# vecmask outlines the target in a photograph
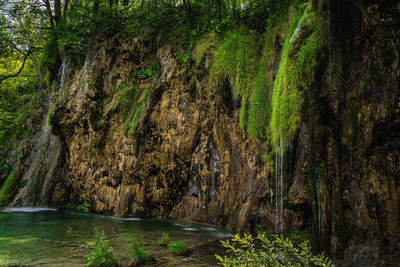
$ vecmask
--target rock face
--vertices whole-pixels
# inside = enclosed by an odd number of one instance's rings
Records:
[[[69,90],[66,102],[58,105],[52,118],[53,131],[61,138],[66,157],[65,168],[66,174],[59,177],[50,202],[54,205],[89,202],[93,210],[121,215],[152,215],[224,225],[236,230],[253,228],[255,224],[250,220],[251,216],[258,217],[259,202],[266,211],[268,188],[266,183],[267,171],[261,159],[262,147],[245,140],[237,125],[238,111],[227,108],[217,96],[214,100],[197,93],[200,87],[207,87],[208,75],[199,80],[189,76],[187,68],[181,67],[171,46],[165,45],[156,49],[134,41],[121,44],[116,38],[100,44],[86,62]],[[124,131],[124,118],[113,106],[118,95],[113,92],[113,84],[128,83],[133,69],[143,69],[155,53],[160,63],[160,74],[151,91],[150,100],[144,107],[135,136],[125,136]],[[137,86],[142,89],[153,85],[150,78],[140,80]],[[99,120],[105,121],[100,127]]]
[[[258,224],[273,230],[280,212],[277,208],[276,173],[270,172],[271,167],[263,161],[264,145],[258,141],[251,141],[244,137],[238,126],[239,110],[227,82],[216,95],[208,96],[208,74],[211,56],[209,50],[203,57],[199,68],[194,71],[179,64],[179,53],[169,44],[150,44],[136,40],[123,40],[112,38],[98,44],[79,71],[69,73],[69,79],[74,78],[56,106],[51,122],[52,126],[47,157],[53,160],[48,162],[45,174],[39,203],[51,206],[77,205],[86,201],[91,204],[91,210],[123,216],[132,215],[157,216],[222,225],[236,231],[251,230]],[[382,1],[375,3],[364,1],[321,1],[321,11],[329,20],[328,46],[322,59],[309,98],[304,105],[303,122],[288,152],[282,156],[282,221],[279,226],[285,232],[311,229],[314,245],[337,257],[360,263],[365,262],[390,265],[398,262],[400,247],[400,149],[400,57],[399,4]],[[137,89],[150,93],[139,96],[144,105],[134,135],[125,135],[124,123],[126,118],[119,105],[122,94],[119,85],[130,85],[132,71],[146,68],[155,56],[160,65],[158,78],[143,77],[137,81]],[[13,202],[17,205],[25,203],[23,189]],[[276,73],[276,63],[271,70]]]

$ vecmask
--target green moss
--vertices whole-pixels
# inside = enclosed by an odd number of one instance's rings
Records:
[[[301,111],[305,95],[308,91],[311,83],[312,83],[317,65],[317,60],[324,44],[324,31],[325,27],[323,19],[319,17],[317,13],[311,9],[311,3],[307,2],[301,6],[292,20],[283,48],[279,68],[274,84],[272,99],[272,109],[270,125],[271,137],[271,144],[276,145],[282,137],[283,145],[285,148],[295,134],[301,121]],[[296,31],[297,27],[301,31]]]
[[[120,110],[124,116],[126,115],[124,122],[124,132],[126,136],[134,135],[139,123],[144,108],[150,98],[151,91],[159,74],[159,63],[154,57],[150,62],[149,67],[145,69],[133,69],[131,75],[131,80],[129,86],[122,86],[121,95],[119,103]],[[145,89],[141,89],[137,84],[137,80],[143,80],[152,78],[153,82],[152,86]]]
[[[138,102],[136,103],[134,102],[132,106],[124,123],[124,131],[126,135],[134,135],[135,132],[142,114],[143,109],[148,101],[151,91],[152,88],[147,88],[143,93]]]
[[[9,174],[0,191],[0,206],[7,206],[9,202],[13,196],[15,192],[17,179],[16,175],[15,170],[12,170],[10,174]]]
[[[57,40],[58,33],[57,31],[53,31],[50,35],[46,42],[44,43],[41,55],[39,62],[40,67],[40,71],[47,87],[48,88],[52,87],[51,86],[51,82],[56,78],[51,73],[55,73],[58,66],[57,64],[59,61],[60,53],[59,55]]]
[[[198,40],[197,43],[196,47],[194,48],[195,62],[195,67],[198,68],[204,55],[206,51],[216,46],[218,42],[217,36],[215,34],[211,33],[201,38],[203,39]]]
[[[50,107],[48,111],[46,122],[48,128],[50,125],[51,116],[55,109],[56,103],[53,103]]]
[[[271,100],[274,82],[274,78],[276,73],[274,60],[280,55],[279,46],[279,41],[280,37],[285,35],[287,30],[287,5],[282,5],[272,14],[268,20],[263,49],[261,57],[253,84],[253,91],[250,99],[247,130],[250,138],[253,139],[267,139],[271,112]]]
[[[260,39],[258,34],[254,31],[250,30],[244,26],[239,26],[227,32],[224,38],[214,54],[213,61],[210,71],[210,95],[216,92],[215,88],[222,88],[223,80],[228,76],[234,99],[241,97],[242,104],[240,114],[240,121],[239,123],[243,133],[245,135],[247,120],[247,103],[252,87],[253,79],[254,79],[259,58],[260,44]]]

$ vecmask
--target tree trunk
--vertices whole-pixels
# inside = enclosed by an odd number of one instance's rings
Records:
[[[51,27],[52,31],[53,30],[55,25],[54,24],[54,19],[52,15],[51,6],[49,0],[44,0],[45,6],[46,6],[46,10],[48,14]]]
[[[61,7],[61,0],[54,0],[54,10],[55,14],[54,19],[56,23],[56,25],[57,25],[61,24],[62,20]]]

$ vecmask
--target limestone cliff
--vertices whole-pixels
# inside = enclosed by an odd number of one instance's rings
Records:
[[[25,190],[21,190],[14,200],[13,205],[36,204],[61,207],[89,202],[91,210],[122,216],[136,215],[155,216],[222,225],[234,231],[252,230],[258,223],[271,230],[279,229],[286,233],[296,230],[311,230],[315,247],[323,249],[330,255],[360,263],[394,264],[398,262],[400,247],[400,167],[399,163],[400,95],[400,49],[399,4],[377,3],[366,1],[320,1],[319,10],[329,23],[327,43],[317,69],[315,80],[303,106],[301,124],[288,150],[282,157],[282,169],[262,159],[265,148],[263,141],[245,138],[238,124],[240,104],[233,100],[228,80],[216,94],[209,95],[209,74],[213,49],[205,52],[197,68],[181,65],[179,47],[168,42],[148,42],[134,38],[129,40],[115,37],[100,41],[88,56],[82,68],[71,67],[50,120],[51,128],[36,139],[46,138],[46,151],[39,153],[46,161],[34,164],[38,149],[32,149],[31,155],[25,159]],[[136,76],[132,102],[121,104],[125,88],[131,86],[133,72]],[[37,193],[27,201],[31,186],[28,181],[33,172],[40,179],[36,183]],[[278,170],[282,173],[282,212],[277,205]],[[130,115],[135,132],[131,135],[126,125],[131,106],[141,111]],[[157,61],[158,75],[148,75],[142,72]],[[270,71],[276,74],[279,58],[275,57],[269,64]],[[276,35],[277,49],[281,49],[278,43],[286,37]]]

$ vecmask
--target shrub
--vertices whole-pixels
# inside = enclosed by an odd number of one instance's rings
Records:
[[[134,236],[131,237],[132,249],[132,255],[135,264],[139,264],[149,259],[150,258],[149,254],[144,251],[144,244],[143,240],[141,236],[137,238]]]
[[[331,262],[322,254],[318,255],[313,255],[308,241],[305,241],[298,246],[295,246],[289,239],[282,236],[274,235],[269,236],[264,232],[259,232],[255,240],[251,234],[246,234],[242,237],[238,234],[233,237],[231,243],[229,240],[225,241],[221,241],[223,247],[227,248],[229,255],[224,257],[217,255],[215,255],[220,265],[227,266],[330,266]],[[256,240],[260,243],[260,248],[256,248]]]
[[[106,242],[104,231],[99,232],[96,227],[95,229],[95,239],[96,247],[92,252],[90,256],[85,260],[85,265],[88,266],[117,266],[117,260],[115,256],[113,251],[113,247],[108,245]]]
[[[172,243],[168,244],[168,248],[171,252],[175,254],[180,255],[184,254],[188,249],[186,244],[182,242],[170,242]]]
[[[163,232],[162,237],[158,242],[160,246],[167,246],[169,240],[169,236],[168,233],[164,233]]]
[[[89,203],[85,201],[85,202],[81,204],[76,207],[76,210],[84,212],[89,212],[90,204],[91,203]]]
[[[306,241],[310,236],[310,235],[309,231],[306,231],[296,230],[289,233],[289,238],[294,241]]]

